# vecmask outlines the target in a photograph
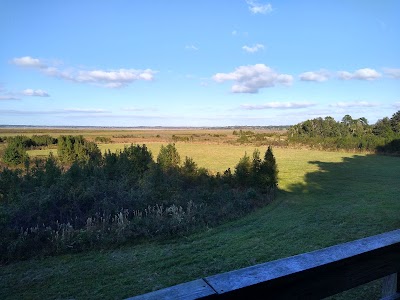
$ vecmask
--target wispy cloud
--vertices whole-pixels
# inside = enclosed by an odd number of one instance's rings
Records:
[[[186,50],[190,50],[197,51],[200,49],[192,44],[189,45],[186,45],[185,48]]]
[[[23,67],[28,67],[39,68],[44,66],[40,60],[36,58],[33,58],[29,56],[24,56],[26,57],[14,58],[12,61],[13,64]]]
[[[260,50],[264,49],[264,45],[260,44],[256,44],[251,47],[246,45],[242,47],[242,49],[249,53],[254,53],[259,51]]]
[[[257,65],[241,66],[236,68],[234,72],[228,73],[217,73],[212,77],[216,82],[233,81],[235,82],[231,89],[232,93],[258,93],[259,89],[268,87],[272,87],[277,84],[290,85],[293,80],[293,76],[286,74],[280,74],[275,71],[269,67],[263,64],[255,64]]]
[[[7,109],[0,109],[0,114],[7,115],[29,115],[48,114],[53,114],[56,112],[52,111],[37,111],[25,110]]]
[[[259,1],[251,0],[246,0],[246,2],[248,5],[249,10],[254,14],[265,14],[269,13],[273,11],[272,6],[270,3],[263,4],[258,2]]]
[[[7,100],[20,100],[20,98],[14,96],[8,95],[0,95],[0,101]]]
[[[400,100],[399,102],[395,102],[393,105],[393,107],[398,108],[396,109],[400,109]]]
[[[347,71],[339,71],[337,76],[341,79],[346,80],[354,79],[363,80],[375,80],[381,77],[382,75],[375,70],[370,68],[364,68],[362,69],[356,70],[356,71],[352,73]]]
[[[137,112],[142,111],[157,111],[157,109],[156,108],[152,108],[138,107],[125,107],[120,109],[123,111]]]
[[[375,107],[380,105],[378,104],[365,101],[355,101],[351,102],[339,102],[329,105],[332,107],[345,108],[364,107]]]
[[[92,114],[101,114],[108,113],[109,111],[101,109],[92,109],[70,108],[65,108],[67,109],[47,110],[29,110],[7,109],[0,109],[0,114],[19,115],[60,115],[87,114],[91,115]]]
[[[306,108],[311,107],[316,105],[316,104],[308,102],[268,102],[270,103],[260,104],[246,104],[240,105],[240,108],[246,110],[257,110],[276,109],[295,109]]]
[[[400,79],[400,68],[384,68],[383,70],[385,74],[386,75],[392,78],[396,79]]]
[[[318,71],[313,71],[305,72],[299,75],[300,80],[303,81],[323,82],[330,78],[330,74],[328,71],[324,70],[320,70]]]
[[[45,91],[40,89],[35,90],[31,89],[26,89],[22,91],[22,94],[26,96],[30,96],[43,97],[47,97],[51,96]]]
[[[154,79],[154,75],[156,72],[150,69],[123,69],[123,68],[115,70],[85,70],[73,68],[69,68],[62,70],[54,65],[48,65],[39,59],[26,56],[27,57],[15,58],[11,61],[17,66],[34,68],[48,76],[66,80],[78,83],[89,83],[110,88],[115,88],[124,87],[138,80],[150,81]]]
[[[65,108],[67,109],[63,109],[59,112],[74,113],[88,113],[93,114],[106,113],[111,112],[103,109],[95,109],[77,108]]]

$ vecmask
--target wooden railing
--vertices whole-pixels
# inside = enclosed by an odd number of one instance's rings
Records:
[[[400,285],[396,275],[400,272],[400,229],[378,235],[361,239],[306,253],[244,268],[192,281],[131,298],[128,300],[167,299],[320,299],[355,287],[383,277],[382,297],[386,300],[393,299],[400,299]]]

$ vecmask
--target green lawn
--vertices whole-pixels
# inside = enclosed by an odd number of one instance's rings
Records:
[[[301,253],[399,228],[400,190],[400,158],[371,155],[356,155],[345,153],[275,148],[274,152],[280,172],[280,191],[276,200],[271,204],[241,219],[189,235],[167,240],[156,240],[115,249],[26,261],[0,267],[0,299],[119,299],[147,292],[201,277]],[[178,143],[177,147],[182,158],[189,155],[202,167],[207,167],[216,172],[234,166],[246,150],[250,155],[255,147]],[[343,299],[377,299],[380,286],[373,283],[344,294]],[[148,145],[155,157],[161,144],[153,143]]]

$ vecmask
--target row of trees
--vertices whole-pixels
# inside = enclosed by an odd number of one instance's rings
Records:
[[[6,261],[24,258],[39,254],[50,254],[106,247],[150,237],[184,233],[195,228],[214,225],[239,216],[271,201],[274,197],[277,184],[277,165],[270,147],[262,158],[257,150],[251,160],[246,154],[235,167],[233,172],[229,169],[222,174],[212,175],[205,168],[199,168],[191,158],[181,159],[175,145],[171,144],[161,147],[159,154],[154,161],[152,154],[145,145],[133,145],[115,153],[108,152],[103,155],[98,155],[98,149],[79,137],[67,137],[58,139],[62,160],[69,158],[75,160],[66,167],[52,156],[44,160],[36,160],[24,169],[3,169],[0,174],[0,261]],[[75,152],[88,154],[83,156]]]
[[[288,132],[288,138],[290,142],[306,144],[325,149],[336,149],[359,150],[374,151],[395,152],[399,152],[400,149],[392,146],[388,147],[384,145],[391,144],[393,140],[400,139],[400,110],[390,118],[387,117],[377,121],[375,125],[369,125],[367,119],[363,117],[354,120],[350,115],[345,115],[340,122],[336,122],[332,117],[318,118],[302,122],[291,127]]]
[[[58,156],[61,163],[68,164],[77,161],[86,161],[100,159],[101,153],[97,145],[84,139],[83,136],[61,136],[57,139],[47,135],[33,135],[31,138],[24,136],[7,137],[7,146],[4,151],[2,158],[5,163],[9,165],[15,166],[23,164],[29,164],[29,157],[26,151],[28,149],[45,146],[57,145]]]

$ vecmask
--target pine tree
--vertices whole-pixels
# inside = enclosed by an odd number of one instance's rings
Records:
[[[246,152],[244,156],[243,156],[235,167],[235,177],[237,181],[240,186],[245,186],[249,183],[251,178],[250,177],[252,169],[252,165],[249,155],[248,157]]]
[[[172,168],[176,168],[179,166],[180,162],[180,156],[175,146],[175,144],[168,144],[165,148],[162,144],[159,154],[157,158],[157,162],[163,170],[167,170]]]
[[[261,170],[261,175],[263,178],[263,184],[266,186],[277,186],[278,184],[278,170],[275,157],[274,157],[271,146],[268,146],[268,148],[265,154],[264,159],[262,163]]]
[[[3,160],[7,164],[15,166],[23,163],[29,158],[25,148],[23,144],[20,139],[14,138],[16,139],[8,139],[8,144],[5,150],[4,149]]]

